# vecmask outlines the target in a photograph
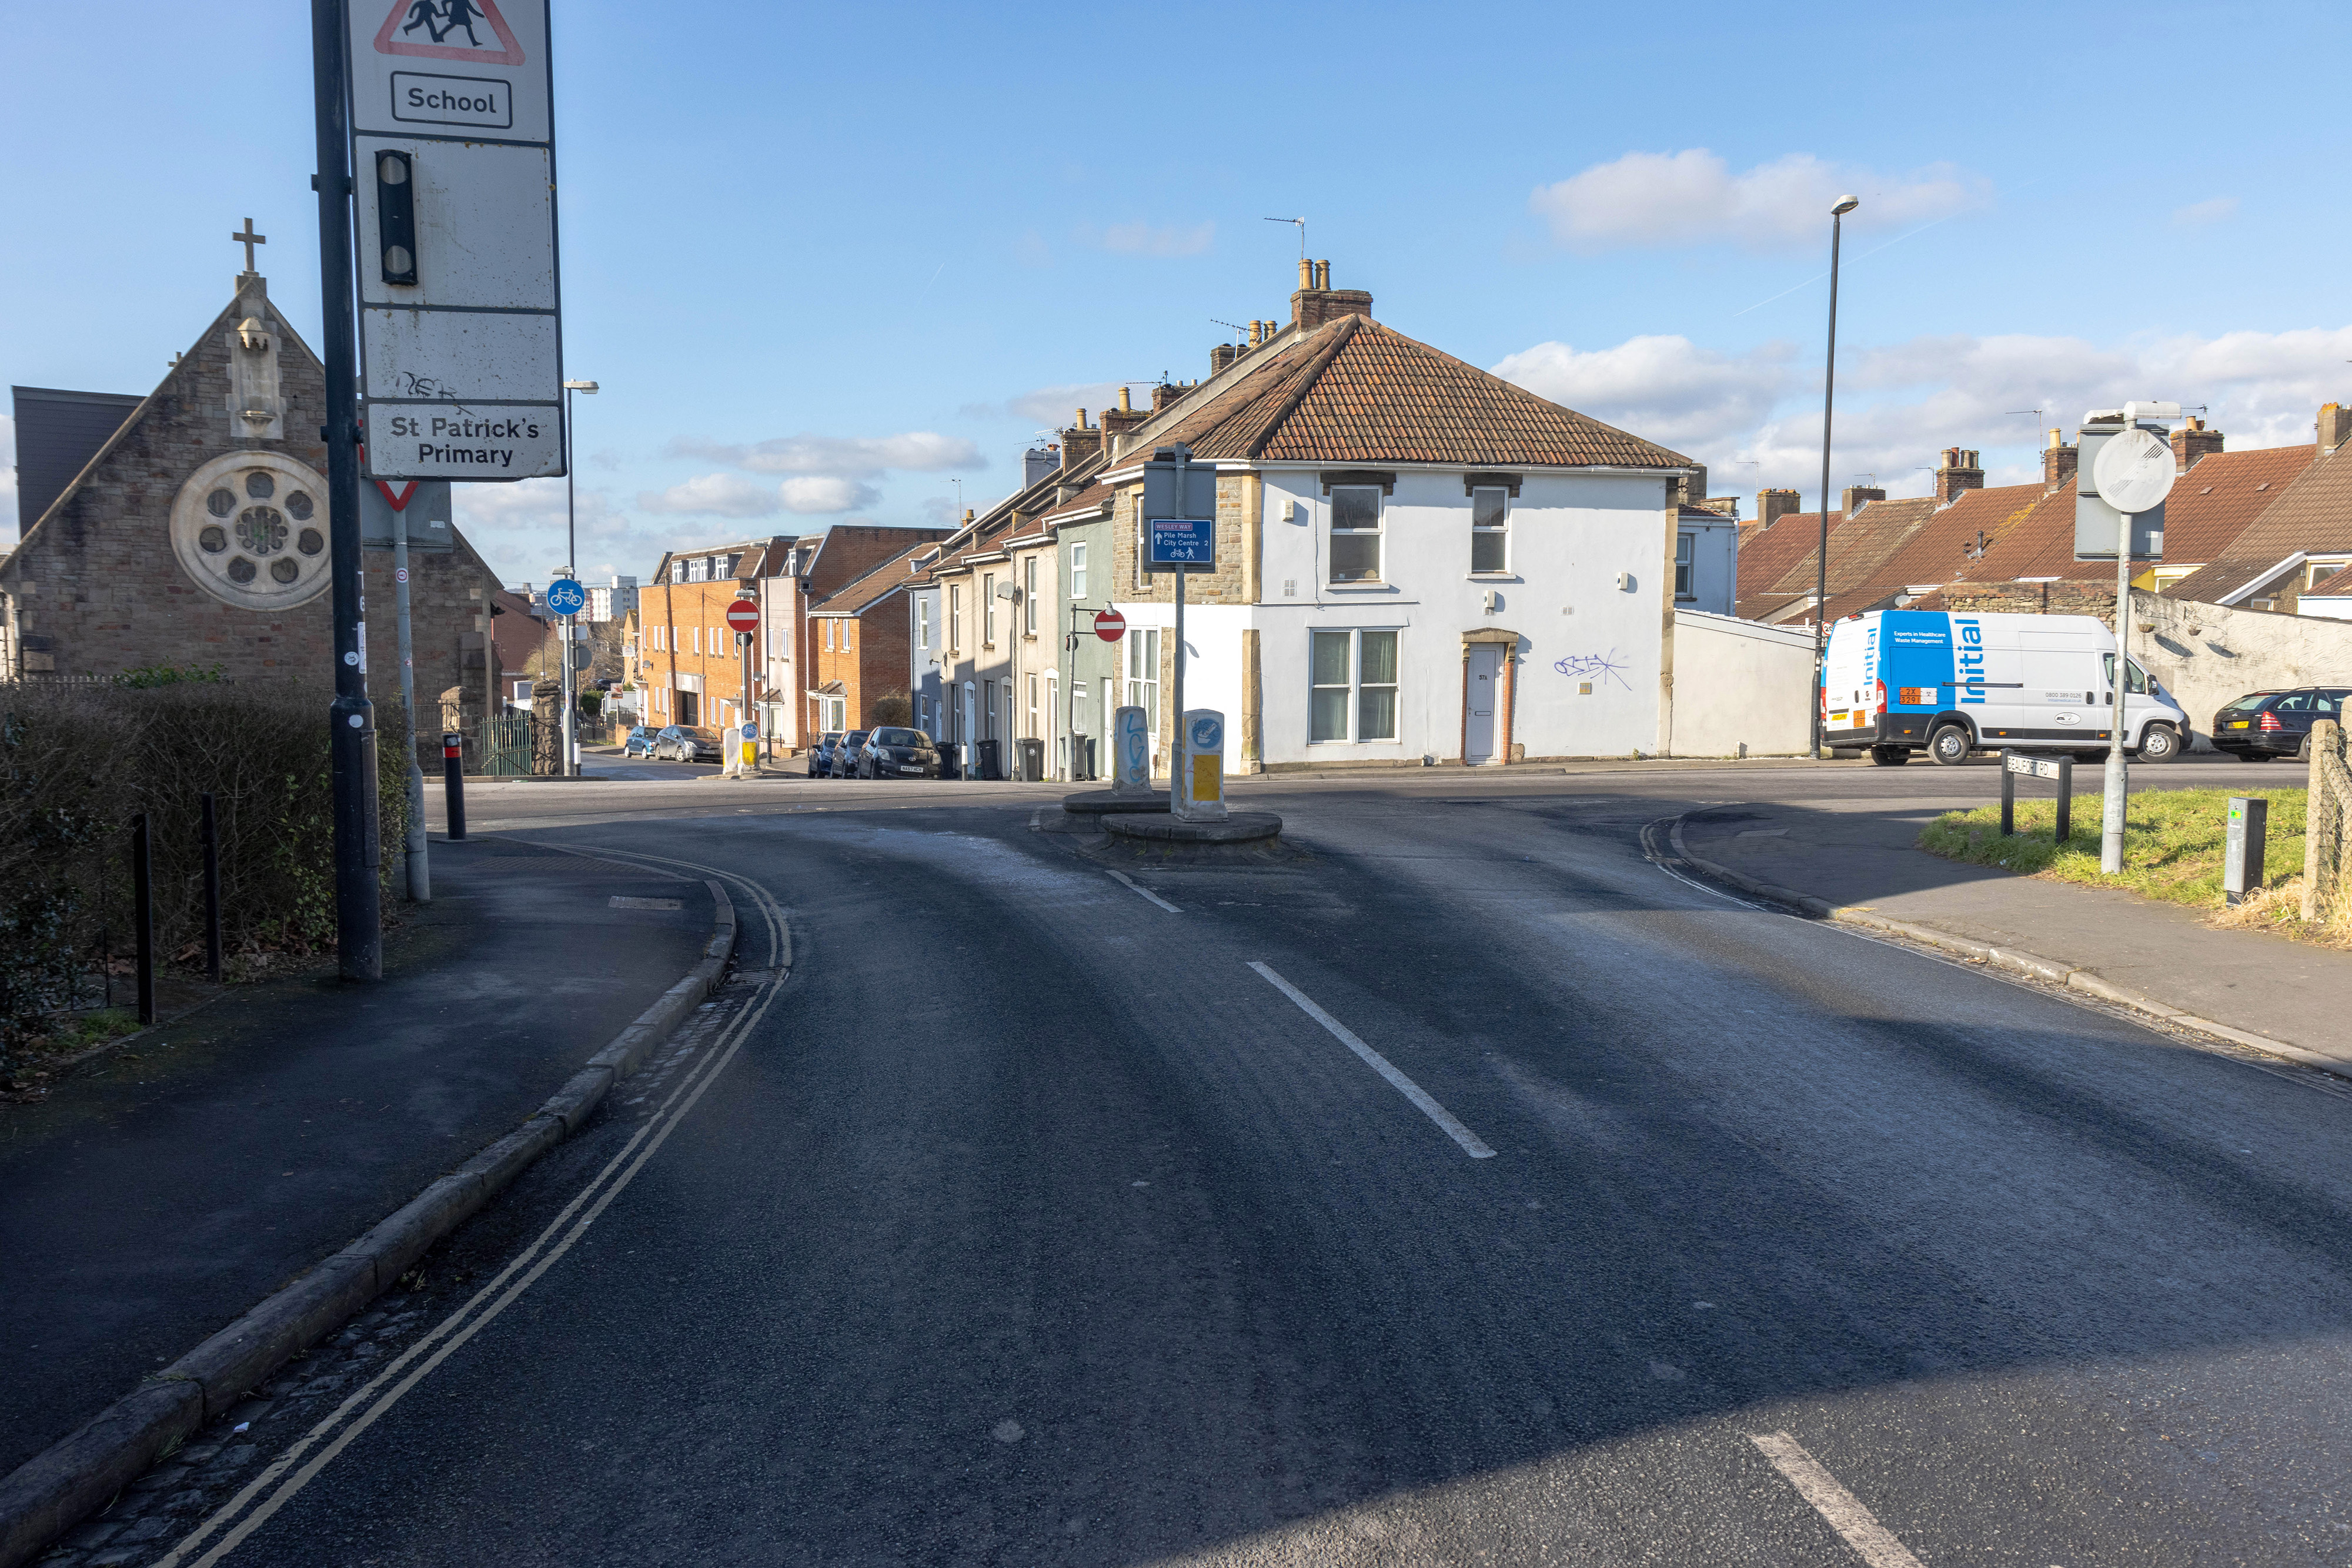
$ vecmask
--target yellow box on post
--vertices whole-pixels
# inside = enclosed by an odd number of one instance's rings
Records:
[[[1171,814],[1183,820],[1219,821],[1227,820],[1228,812],[1222,797],[1224,733],[1223,717],[1218,710],[1192,709],[1181,716],[1180,744],[1181,753],[1177,766],[1171,768]]]

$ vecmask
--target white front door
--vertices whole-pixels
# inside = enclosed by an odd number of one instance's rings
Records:
[[[1502,650],[1498,644],[1472,645],[1466,661],[1465,701],[1465,762],[1475,765],[1496,761],[1496,708],[1499,698]]]

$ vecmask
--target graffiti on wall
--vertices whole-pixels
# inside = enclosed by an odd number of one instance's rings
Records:
[[[1621,659],[1613,647],[1605,653],[1572,654],[1556,661],[1554,667],[1563,676],[1582,681],[1614,680],[1623,689],[1632,690],[1622,673],[1631,667],[1631,658]]]

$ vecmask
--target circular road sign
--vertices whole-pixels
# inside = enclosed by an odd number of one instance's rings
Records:
[[[1124,617],[1116,610],[1107,610],[1097,613],[1094,622],[1094,631],[1098,637],[1107,642],[1117,642],[1123,636],[1126,627]]]
[[[2176,461],[2169,444],[2149,432],[2133,427],[2105,441],[2094,465],[2094,485],[2101,498],[2119,512],[2136,515],[2152,510],[2164,501],[2176,478]]]
[[[748,599],[738,599],[730,603],[725,613],[726,623],[737,632],[751,632],[757,630],[760,622],[760,608],[756,602]]]
[[[580,581],[568,578],[558,578],[549,583],[545,595],[546,603],[552,613],[566,616],[576,615],[587,607],[587,595]]]

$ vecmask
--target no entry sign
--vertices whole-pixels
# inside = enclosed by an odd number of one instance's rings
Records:
[[[1121,638],[1126,629],[1126,623],[1122,615],[1115,610],[1105,610],[1095,616],[1094,628],[1096,634],[1105,642],[1117,642]]]
[[[757,630],[760,622],[760,608],[756,602],[748,599],[739,599],[731,602],[725,613],[725,621],[734,632],[748,633]]]

